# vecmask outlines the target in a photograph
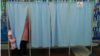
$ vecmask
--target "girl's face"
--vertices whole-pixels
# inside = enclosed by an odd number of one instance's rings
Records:
[[[12,35],[9,35],[9,38],[12,38]]]

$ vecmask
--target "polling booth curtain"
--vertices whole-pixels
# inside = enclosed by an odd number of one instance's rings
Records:
[[[91,26],[92,22],[91,24],[92,20],[92,2],[85,2],[83,3],[83,7],[77,7],[77,2],[72,2],[71,5],[71,13],[70,26],[70,33],[71,31],[70,38],[70,46],[82,45],[87,46],[91,45]]]
[[[44,47],[42,48],[46,47],[50,47],[51,45],[50,31],[50,19],[49,10],[48,3],[46,2],[31,2],[30,4],[31,18],[31,46],[36,48],[39,47]]]
[[[25,24],[26,18],[27,13],[28,3],[24,2],[26,3],[22,2],[24,3],[20,2],[7,2],[8,13],[9,17],[10,25],[12,33],[12,37],[15,38],[16,38],[16,42],[13,44],[15,44],[15,48],[21,49],[20,48],[20,44],[23,32]]]
[[[51,21],[52,35],[52,47],[56,46],[60,47],[64,47],[69,46],[69,39],[70,35],[68,34],[70,34],[69,27],[69,3],[65,2],[52,2],[50,3],[51,17]]]

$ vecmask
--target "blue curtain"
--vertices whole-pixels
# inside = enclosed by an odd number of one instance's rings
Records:
[[[85,2],[83,3],[83,7],[79,7],[81,8],[77,7],[77,2],[72,2],[71,5],[71,13],[70,26],[70,33],[71,31],[70,38],[70,46],[82,45],[87,46],[91,45],[91,26],[92,22],[91,24],[92,18],[92,2]]]
[[[46,2],[33,2],[31,3],[30,4],[31,18],[31,46],[36,48],[39,47],[50,47],[51,45],[50,31],[50,21],[49,10],[48,3]]]
[[[58,3],[54,2],[51,2],[50,4],[51,16],[51,20],[52,34],[52,47],[56,46],[63,47],[69,46],[69,40],[70,34],[69,36],[70,33],[69,28],[70,30],[69,25],[69,3],[65,2],[56,2]]]
[[[17,2],[7,2],[8,13],[9,17],[10,25],[12,33],[13,38],[16,38],[15,47],[16,48],[20,49],[20,44],[23,32],[25,24],[26,16],[27,15],[28,3],[24,2],[26,3],[23,3],[19,2],[21,3]]]

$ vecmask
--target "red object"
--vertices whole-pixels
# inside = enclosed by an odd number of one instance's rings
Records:
[[[27,21],[26,20],[25,25],[22,37],[21,41],[28,41],[28,34],[29,26],[29,22]]]

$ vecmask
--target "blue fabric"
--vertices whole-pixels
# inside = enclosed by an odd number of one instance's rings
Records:
[[[50,47],[51,45],[50,31],[50,19],[49,10],[48,3],[46,2],[34,2],[30,3],[31,19],[31,46],[36,48],[39,47],[44,47],[42,48],[46,47]]]
[[[28,3],[24,2],[26,3],[23,3],[19,2],[21,3],[17,2],[7,2],[8,13],[9,17],[10,25],[12,33],[13,38],[16,38],[16,42],[13,44],[15,44],[15,48],[21,49],[20,48],[20,44],[23,32],[25,24],[27,12],[28,7]]]
[[[69,39],[70,35],[68,34],[70,34],[69,27],[69,3],[65,2],[56,2],[58,3],[54,2],[51,2],[50,4],[51,16],[51,20],[52,34],[52,47],[56,46],[63,47],[69,46]]]
[[[70,40],[70,46],[82,45],[87,46],[91,45],[91,26],[92,22],[91,24],[92,18],[92,2],[85,2],[83,3],[83,7],[79,8],[78,6],[77,8],[77,2],[72,2],[71,5],[71,15],[70,24],[71,22],[70,27],[70,33],[71,31]]]

